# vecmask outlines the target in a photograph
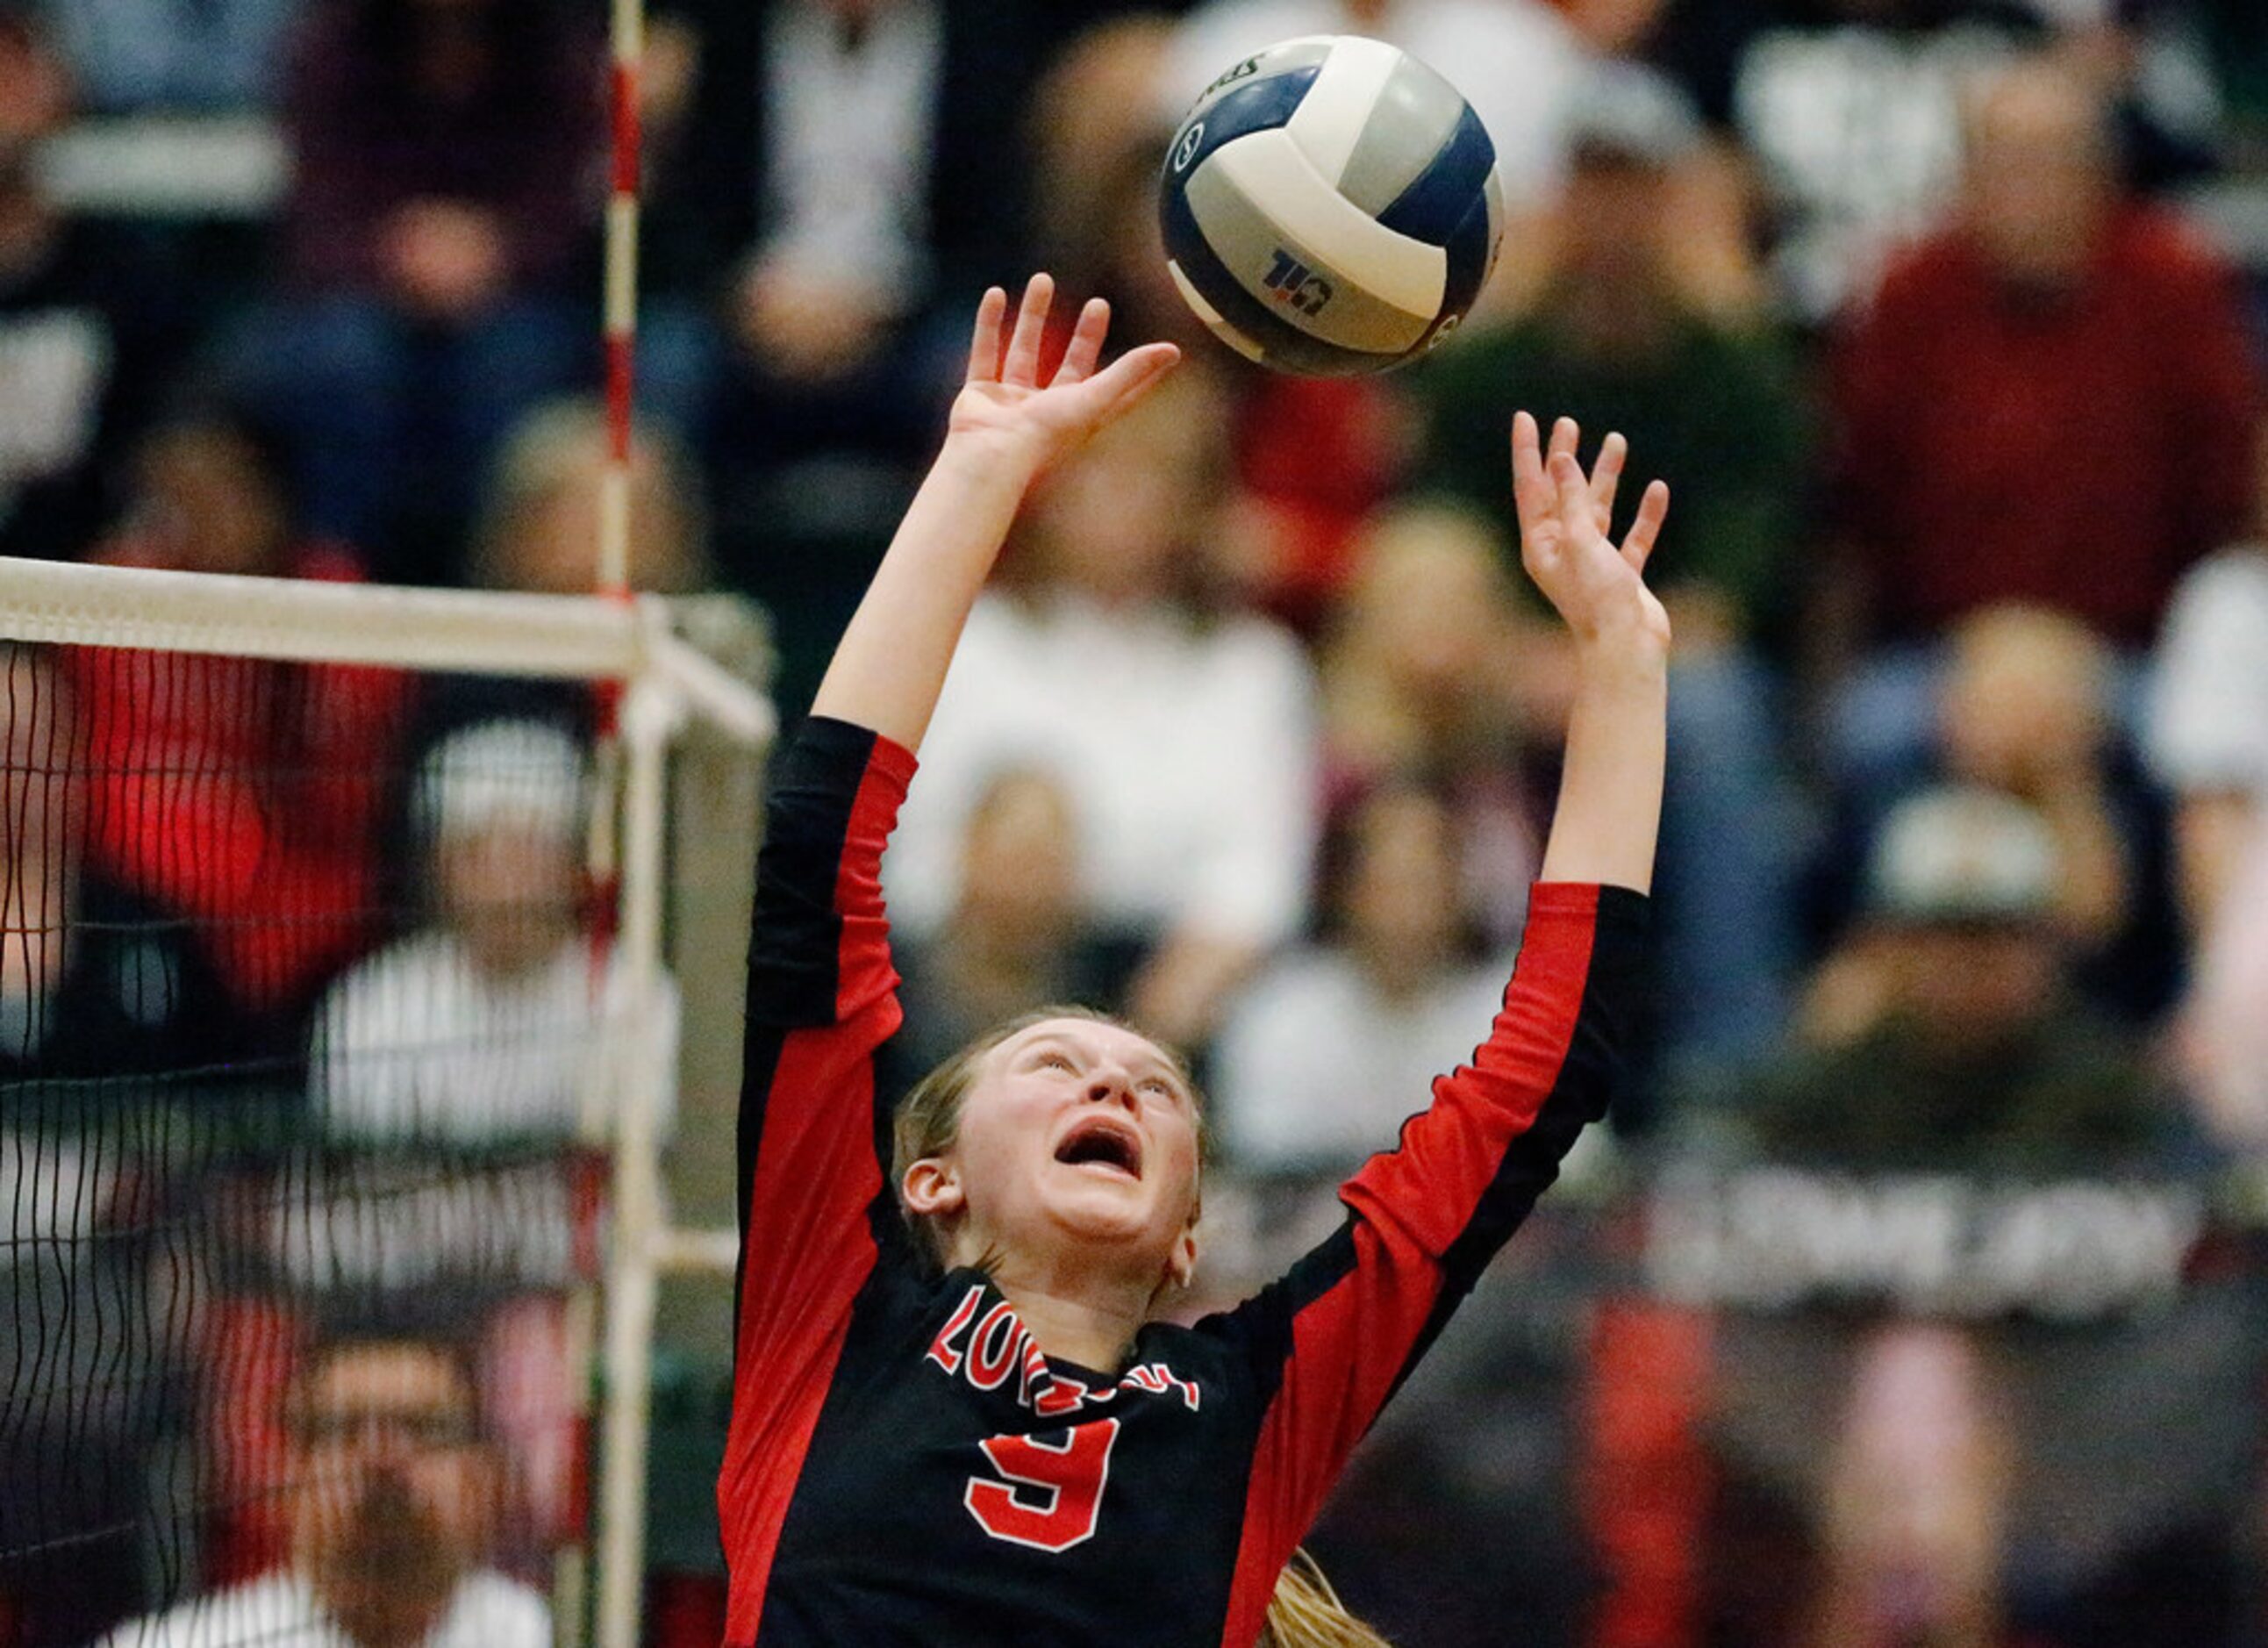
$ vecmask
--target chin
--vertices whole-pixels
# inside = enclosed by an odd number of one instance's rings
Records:
[[[1046,1209],[1057,1231],[1082,1242],[1126,1249],[1162,1244],[1155,1228],[1156,1214],[1148,1199],[1137,1186],[1095,1186],[1073,1187],[1049,1197]]]

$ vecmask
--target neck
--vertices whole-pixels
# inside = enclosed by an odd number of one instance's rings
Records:
[[[1587,358],[1616,361],[1646,358],[1660,349],[1670,333],[1674,317],[1660,281],[1624,273],[1578,276],[1561,283],[1556,316],[1563,336]]]
[[[454,1587],[434,1598],[404,1595],[405,1588],[396,1587],[379,1593],[364,1585],[329,1586],[319,1573],[313,1579],[317,1600],[341,1633],[357,1648],[419,1648],[428,1642],[446,1615]]]
[[[994,1283],[1011,1304],[1044,1355],[1115,1375],[1120,1369],[1150,1311],[1156,1290],[1138,1279],[1100,1278],[1090,1273],[1068,1274],[1063,1266],[1025,1265],[1011,1260],[989,1267]]]

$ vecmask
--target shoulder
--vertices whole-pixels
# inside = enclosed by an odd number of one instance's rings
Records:
[[[2123,209],[2111,223],[2106,236],[2106,253],[2113,266],[2132,277],[2183,286],[2227,287],[2235,278],[2235,267],[2220,248],[2191,220],[2169,209],[2154,203],[2139,203]]]
[[[2169,632],[2191,624],[2216,631],[2268,631],[2268,548],[2248,546],[2219,552],[2198,563],[2185,573],[2177,588],[2169,617]]]
[[[252,1648],[253,1644],[278,1640],[323,1640],[310,1631],[317,1618],[312,1597],[304,1585],[288,1572],[277,1571],[234,1587],[191,1599],[166,1612],[124,1624],[102,1641],[98,1648]]]
[[[1857,329],[1861,335],[1874,328],[1893,325],[1947,305],[1960,302],[1981,290],[1982,272],[1976,253],[1967,238],[1955,229],[1931,236],[1905,249],[1888,264],[1873,294],[1856,308]]]
[[[439,986],[462,983],[463,960],[455,945],[444,935],[431,932],[413,934],[387,945],[358,962],[337,979],[325,997],[322,1016],[328,1020],[359,1021],[372,1016],[384,1016],[414,1001],[419,1012],[431,1012]]]

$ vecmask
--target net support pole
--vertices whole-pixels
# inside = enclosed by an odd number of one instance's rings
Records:
[[[643,1601],[652,1335],[662,1233],[666,1227],[659,1162],[659,1103],[674,1075],[676,1049],[661,1032],[662,932],[666,752],[684,709],[678,693],[656,674],[637,678],[626,696],[622,720],[624,821],[622,866],[622,919],[615,957],[622,1008],[629,1018],[615,1140],[606,1306],[595,1648],[637,1648]]]

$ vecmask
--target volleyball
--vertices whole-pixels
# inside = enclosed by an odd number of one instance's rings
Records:
[[[1163,166],[1160,211],[1171,274],[1184,299],[1213,334],[1238,353],[1270,368],[1307,375],[1349,375],[1386,370],[1426,353],[1463,321],[1494,267],[1505,214],[1492,141],[1466,100],[1434,70],[1388,43],[1353,35],[1290,39],[1236,63],[1208,86],[1176,129]]]

